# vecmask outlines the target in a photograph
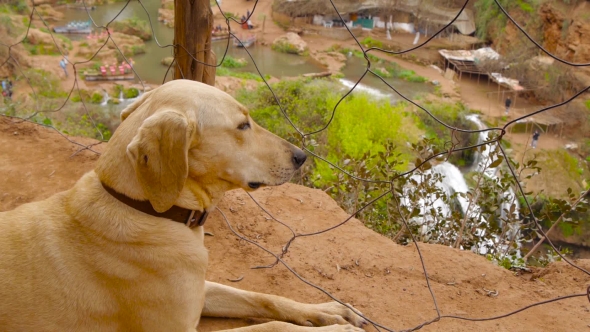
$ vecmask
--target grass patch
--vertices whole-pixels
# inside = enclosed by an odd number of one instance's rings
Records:
[[[139,36],[143,41],[151,40],[152,36],[151,29],[148,21],[139,18],[134,16],[130,18],[122,20],[116,20],[110,24],[114,31],[120,32],[125,34]]]
[[[383,48],[383,44],[382,42],[371,37],[365,37],[367,38],[363,39],[361,43],[366,47],[369,48],[375,47],[378,48]]]
[[[260,76],[259,74],[250,72],[240,72],[232,70],[228,68],[222,67],[218,67],[216,71],[216,75],[219,76],[226,76],[239,78],[243,79],[254,80],[259,82],[263,82],[263,80]],[[270,79],[270,75],[263,75],[266,80]]]
[[[228,68],[240,68],[246,66],[248,62],[244,59],[243,58],[237,59],[231,56],[227,55],[226,55],[221,64],[221,67]]]

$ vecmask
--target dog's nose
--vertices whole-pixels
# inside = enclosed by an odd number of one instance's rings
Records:
[[[293,155],[292,160],[297,169],[301,167],[303,165],[307,158],[307,156],[304,151],[301,150],[297,148],[293,151]]]

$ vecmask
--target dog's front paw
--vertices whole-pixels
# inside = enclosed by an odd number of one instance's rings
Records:
[[[327,302],[329,303],[315,304],[310,304],[307,313],[300,324],[300,325],[315,326],[321,326],[332,327],[329,325],[338,324],[343,326],[347,325],[351,325],[358,328],[367,324],[366,320],[347,307],[337,302]],[[348,330],[333,330],[336,331],[350,331]],[[353,329],[352,331],[357,331],[357,329]],[[361,314],[358,310],[354,309]]]
[[[315,331],[330,332],[364,332],[363,328],[356,327],[349,324],[345,324],[347,325],[334,325],[321,327],[316,329],[317,328],[312,329]]]

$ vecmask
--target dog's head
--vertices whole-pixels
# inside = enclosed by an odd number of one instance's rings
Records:
[[[237,188],[253,190],[263,186],[279,185],[289,181],[293,174],[306,160],[305,153],[293,145],[260,127],[251,118],[246,108],[227,94],[215,88],[198,82],[186,80],[174,80],[145,94],[122,112],[122,122],[110,141],[107,151],[100,158],[96,172],[104,183],[133,198],[149,200],[156,211],[165,211],[175,204],[190,209],[205,208],[213,204],[227,190]]]

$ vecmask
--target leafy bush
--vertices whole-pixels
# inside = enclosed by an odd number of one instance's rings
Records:
[[[90,103],[94,104],[98,104],[102,103],[104,98],[103,94],[102,94],[98,92],[94,92],[91,96],[90,101]]]
[[[123,94],[125,99],[130,99],[135,98],[139,96],[139,90],[136,88],[132,87],[128,89],[123,89]]]
[[[381,41],[374,39],[371,37],[366,37],[361,43],[367,47],[368,48],[376,47],[377,48],[383,48],[383,44]]]
[[[247,65],[247,61],[246,60],[242,58],[238,59],[231,57],[233,56],[226,55],[221,64],[221,67],[230,68],[239,68],[243,67]]]
[[[308,50],[304,50],[303,52],[300,52],[298,48],[291,44],[287,42],[283,41],[283,42],[272,43],[271,49],[279,52],[285,53],[292,54],[304,55],[305,56],[309,54]]]
[[[150,26],[148,21],[141,19],[137,17],[132,17],[122,20],[116,20],[110,24],[114,31],[120,32],[125,34],[134,35],[140,37],[143,41],[151,40],[152,34]]]
[[[63,98],[67,97],[68,93],[63,90],[61,86],[61,80],[57,76],[50,72],[42,69],[29,69],[24,72],[35,91],[36,91],[37,95],[46,98],[52,99],[59,98]],[[18,79],[24,79],[23,77]]]
[[[477,144],[479,136],[479,134],[475,134],[453,131],[436,121],[432,116],[420,109],[416,109],[417,115],[420,120],[420,127],[426,130],[426,137],[432,140],[433,145],[442,150],[447,149],[453,144],[458,144],[458,146],[468,146]],[[472,113],[466,106],[461,103],[457,103],[453,104],[441,102],[426,101],[423,105],[435,118],[452,127],[470,130],[475,130],[480,129],[472,122],[467,120],[465,116]],[[468,166],[474,161],[476,151],[472,150],[468,150],[453,154],[450,159],[452,163]]]

